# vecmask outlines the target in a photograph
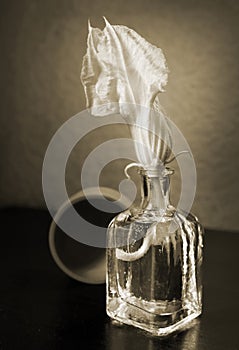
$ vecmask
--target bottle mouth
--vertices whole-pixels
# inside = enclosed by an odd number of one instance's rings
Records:
[[[138,173],[139,171],[139,174],[148,176],[149,177],[155,177],[162,178],[162,179],[168,176],[173,174],[174,172],[173,170],[160,164],[156,166],[144,167],[139,168]]]
[[[162,179],[174,173],[174,170],[164,166],[163,164],[158,164],[154,166],[145,166],[139,163],[130,163],[125,167],[124,171],[127,178],[131,178],[130,177],[128,173],[128,170],[133,167],[136,167],[139,174],[142,175],[150,177],[155,177],[162,178]]]

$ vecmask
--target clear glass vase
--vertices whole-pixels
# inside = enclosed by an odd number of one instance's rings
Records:
[[[174,208],[169,202],[169,177],[172,172],[167,169],[152,168],[139,170],[142,180],[142,198],[141,205],[137,208],[131,208],[116,216],[110,224],[108,230],[107,267],[107,313],[111,318],[120,322],[140,328],[158,336],[166,336],[189,325],[192,320],[201,314],[202,308],[202,294],[201,273],[203,238],[203,230],[197,218],[191,214],[185,215]]]

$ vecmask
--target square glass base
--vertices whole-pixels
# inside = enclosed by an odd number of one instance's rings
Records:
[[[172,333],[185,329],[189,327],[192,320],[199,316],[201,314],[201,310],[191,310],[182,308],[173,310],[173,304],[170,311],[164,313],[160,313],[159,310],[155,310],[149,311],[142,308],[138,305],[133,304],[123,300],[120,298],[109,298],[107,301],[107,314],[113,319],[121,323],[129,325],[134,326],[143,330],[150,333],[155,336],[161,336],[161,337],[170,335]]]

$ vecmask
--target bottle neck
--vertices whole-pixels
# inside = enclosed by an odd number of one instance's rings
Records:
[[[169,188],[170,186],[169,173],[162,176],[162,174],[153,173],[146,170],[141,173],[142,177],[142,187],[141,192],[142,200],[142,204],[146,210],[159,212],[164,213],[167,208],[169,204]]]

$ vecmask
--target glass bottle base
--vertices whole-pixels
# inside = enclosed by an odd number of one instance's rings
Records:
[[[172,310],[162,313],[156,312],[154,310],[150,311],[123,300],[120,298],[109,298],[107,302],[107,312],[108,316],[117,321],[129,325],[134,326],[152,334],[153,335],[162,337],[167,336],[175,332],[188,328],[193,320],[201,314],[201,310],[189,310],[182,308],[173,310],[173,305]]]

